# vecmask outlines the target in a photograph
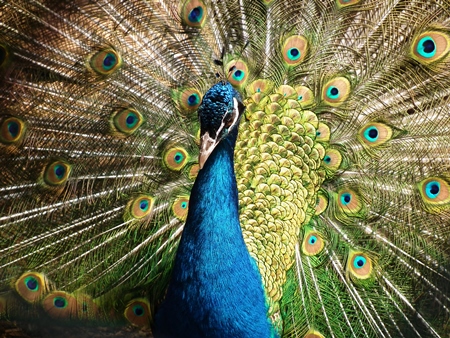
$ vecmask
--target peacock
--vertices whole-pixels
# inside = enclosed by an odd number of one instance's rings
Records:
[[[0,0],[0,327],[36,337],[120,337],[303,337],[450,337],[450,0],[433,0]]]

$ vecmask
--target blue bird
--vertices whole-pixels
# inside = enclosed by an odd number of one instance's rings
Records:
[[[199,164],[203,167],[199,172],[192,189],[187,218],[175,259],[173,273],[164,303],[156,314],[154,335],[160,337],[273,337],[267,313],[266,299],[260,273],[254,260],[249,254],[243,238],[239,222],[237,185],[234,170],[234,149],[237,137],[239,124],[244,108],[239,94],[230,84],[220,82],[207,91],[198,110],[201,130]]]

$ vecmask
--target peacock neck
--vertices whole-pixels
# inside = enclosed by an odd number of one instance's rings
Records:
[[[238,210],[238,192],[234,173],[233,154],[236,137],[235,133],[222,141],[211,154],[197,178],[191,194],[188,216],[178,250],[171,281],[165,300],[156,316],[155,337],[272,337],[271,326],[267,318],[267,310],[261,277],[254,261],[248,253],[240,228]]]

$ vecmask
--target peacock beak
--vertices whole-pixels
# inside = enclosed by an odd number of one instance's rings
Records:
[[[209,133],[208,131],[201,136],[200,144],[199,165],[200,169],[202,169],[206,161],[216,146],[219,144],[220,140],[218,136],[215,137],[217,138],[212,138]]]

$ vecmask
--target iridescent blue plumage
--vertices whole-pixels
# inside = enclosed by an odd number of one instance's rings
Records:
[[[192,191],[187,219],[177,253],[172,279],[164,302],[156,315],[154,333],[156,337],[269,337],[273,335],[267,316],[267,310],[261,277],[254,261],[250,256],[244,242],[239,222],[238,205],[238,195],[234,170],[233,154],[240,117],[244,109],[237,92],[227,83],[218,83],[207,92],[199,109],[202,134],[202,143],[212,144],[211,139],[217,140],[212,151],[198,175]],[[202,148],[208,152],[209,148]]]

